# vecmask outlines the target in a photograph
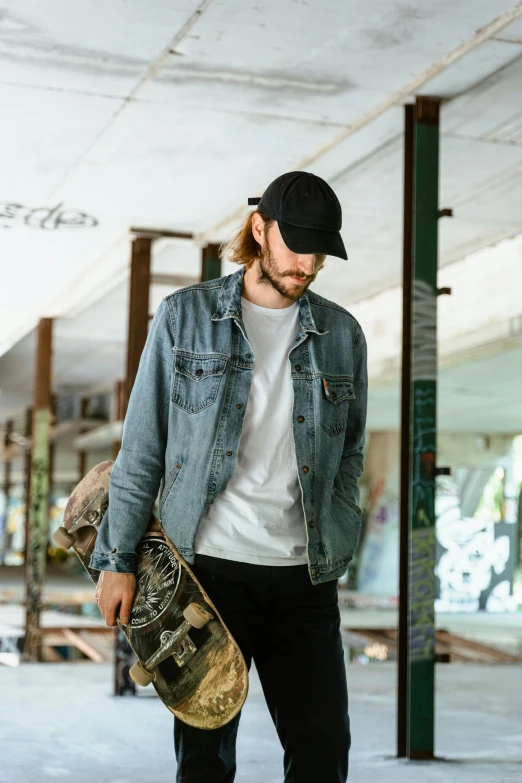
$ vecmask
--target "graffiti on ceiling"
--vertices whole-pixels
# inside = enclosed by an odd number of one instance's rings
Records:
[[[98,224],[98,220],[93,216],[78,210],[65,207],[64,202],[52,207],[39,207],[33,208],[14,202],[0,201],[0,228],[8,229],[22,226],[34,229],[49,230],[88,228],[95,228]]]

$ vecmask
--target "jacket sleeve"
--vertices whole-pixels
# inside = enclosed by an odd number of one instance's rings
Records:
[[[354,387],[355,399],[350,401],[349,418],[349,425],[346,431],[344,446],[338,474],[336,481],[340,481],[343,486],[338,488],[360,514],[360,493],[358,481],[363,471],[363,452],[366,436],[367,401],[368,395],[367,347],[365,336],[360,325],[355,336],[353,345],[354,357]]]
[[[136,564],[136,548],[146,530],[164,473],[173,358],[172,351],[174,344],[174,316],[171,301],[163,299],[151,323],[147,339],[140,360],[137,374],[132,390],[124,423],[121,448],[114,463],[109,484],[109,506],[102,519],[89,567],[98,570],[134,573]]]

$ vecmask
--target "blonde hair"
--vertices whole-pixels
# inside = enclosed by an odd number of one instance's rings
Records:
[[[253,265],[255,260],[262,257],[262,248],[253,236],[252,227],[252,218],[256,211],[262,218],[264,225],[264,232],[265,240],[268,241],[268,232],[271,225],[276,221],[257,210],[249,212],[240,228],[229,242],[221,245],[219,254],[221,259],[227,259],[232,262],[245,265],[246,269]],[[326,255],[316,254],[315,259],[314,272],[310,280],[314,281],[317,274],[324,264],[326,259]]]

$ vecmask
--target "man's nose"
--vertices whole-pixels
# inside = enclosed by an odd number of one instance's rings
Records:
[[[313,274],[314,269],[315,255],[299,255],[297,260],[297,264],[302,274],[309,275]]]

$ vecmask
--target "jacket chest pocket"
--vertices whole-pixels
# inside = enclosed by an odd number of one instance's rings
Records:
[[[189,356],[177,354],[174,358],[174,373],[171,399],[174,404],[191,413],[197,413],[213,404],[216,400],[219,388],[227,363],[227,359],[213,356],[209,357],[202,355]]]
[[[334,436],[338,435],[346,430],[348,422],[350,400],[354,400],[356,397],[354,391],[353,381],[346,378],[339,378],[324,376],[321,379],[322,388],[321,409],[321,425],[324,431],[330,436]]]

